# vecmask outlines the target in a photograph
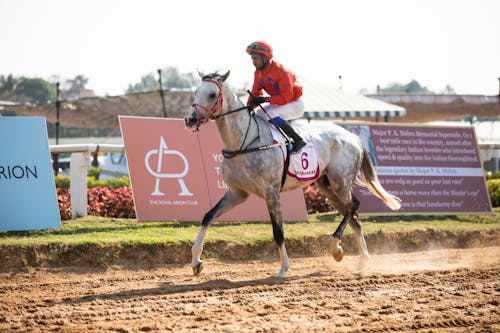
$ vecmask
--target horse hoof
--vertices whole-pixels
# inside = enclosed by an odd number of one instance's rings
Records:
[[[341,245],[340,246],[340,241],[338,238],[332,237],[330,241],[330,247],[329,249],[331,254],[337,262],[340,262],[342,260],[343,256],[343,249]]]
[[[339,245],[337,249],[336,253],[332,253],[333,256],[336,261],[339,262],[343,259],[344,252],[342,246]]]
[[[360,271],[361,271],[365,270],[370,259],[370,257],[368,256],[362,256],[359,261],[357,269]]]
[[[199,263],[195,266],[192,267],[193,271],[193,275],[196,276],[200,274],[203,268],[202,262]]]
[[[288,270],[290,266],[291,265],[286,265],[282,267],[279,272],[278,271],[277,277],[283,278],[285,277]]]

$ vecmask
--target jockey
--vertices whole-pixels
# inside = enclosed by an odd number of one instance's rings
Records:
[[[286,120],[296,119],[302,116],[304,112],[304,106],[303,102],[300,98],[302,94],[302,86],[297,82],[295,74],[280,64],[272,60],[273,55],[273,51],[271,47],[268,43],[261,41],[257,41],[246,47],[246,52],[251,55],[252,62],[255,67],[253,87],[247,103],[250,108],[255,108],[256,106],[266,102],[270,104],[265,107],[265,112],[261,109],[255,113],[265,119],[267,114],[271,119],[268,121],[282,129],[285,134],[293,140],[293,147],[291,151],[293,153],[300,151],[306,144],[290,125]],[[263,97],[263,89],[269,96]]]

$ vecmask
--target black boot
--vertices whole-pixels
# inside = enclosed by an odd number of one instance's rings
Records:
[[[287,136],[293,140],[293,146],[291,152],[292,154],[296,153],[306,146],[306,142],[302,139],[288,123],[285,123],[279,127],[284,131]]]

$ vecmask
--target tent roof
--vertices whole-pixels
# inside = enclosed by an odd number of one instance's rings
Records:
[[[308,79],[300,78],[300,82],[303,86],[306,93],[302,96],[305,106],[304,118],[333,118],[356,117],[401,116],[406,115],[406,109],[402,107],[375,99],[356,94],[349,93],[323,83],[316,82]]]

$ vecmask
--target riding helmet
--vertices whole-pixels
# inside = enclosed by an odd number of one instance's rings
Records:
[[[246,51],[249,54],[253,54],[255,53],[263,55],[270,59],[273,57],[273,52],[272,48],[267,42],[261,41],[256,41],[247,46]]]

